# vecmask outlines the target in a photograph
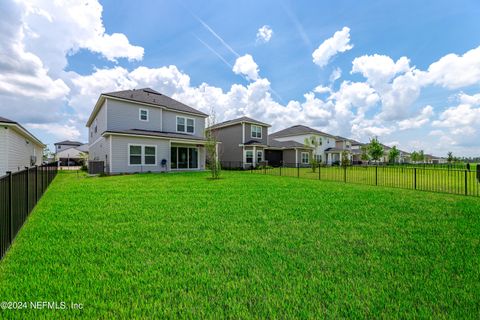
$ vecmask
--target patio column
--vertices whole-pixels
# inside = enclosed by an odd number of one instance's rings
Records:
[[[255,168],[256,166],[256,159],[257,161],[256,157],[257,159],[256,150],[256,146],[253,146],[253,157],[252,161],[253,161],[252,163]]]

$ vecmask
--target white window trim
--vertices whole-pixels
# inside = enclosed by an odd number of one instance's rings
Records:
[[[262,139],[263,134],[262,129],[262,127],[257,125],[253,125],[252,123],[251,128],[251,138],[260,139]],[[254,130],[254,128],[260,128],[260,137],[255,137],[253,136]]]
[[[176,132],[179,132],[194,135],[196,127],[195,118],[180,116],[176,116],[176,121],[175,126]],[[184,120],[184,131],[179,131],[178,128],[178,120],[179,118],[183,118]],[[193,132],[188,132],[187,130],[188,124],[187,126],[188,120],[192,120],[193,122]]]
[[[308,152],[301,152],[301,163],[304,164],[309,164],[310,162],[310,157]],[[307,156],[307,162],[304,162],[304,154],[308,155]]]
[[[157,166],[158,155],[157,152],[157,146],[155,145],[151,145],[139,144],[131,143],[133,144],[128,144],[128,166],[138,167],[139,166]],[[141,159],[141,163],[139,164],[131,164],[130,161],[130,155],[131,157],[130,151],[130,147],[132,146],[140,146],[141,148],[141,154],[140,152]],[[151,147],[155,148],[155,163],[153,164],[145,164],[145,147]]]
[[[262,162],[264,161],[264,157],[263,157],[264,155],[263,150],[257,150],[256,154],[256,158],[255,158],[257,162]],[[259,152],[261,154],[260,161],[258,160],[258,156]]]
[[[244,163],[247,164],[247,153],[250,152],[252,153],[252,163],[250,164],[253,164],[255,160],[255,154],[253,150],[244,150]]]
[[[149,120],[149,110],[144,108],[139,108],[139,120],[144,122],[148,122]],[[142,111],[146,111],[146,113],[147,119],[145,120],[142,119],[141,114],[142,116]]]

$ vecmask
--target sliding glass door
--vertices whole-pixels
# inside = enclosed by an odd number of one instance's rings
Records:
[[[194,147],[171,147],[171,169],[198,169],[198,148]]]

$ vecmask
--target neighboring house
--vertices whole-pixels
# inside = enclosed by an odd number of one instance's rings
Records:
[[[254,166],[265,161],[265,150],[268,146],[268,129],[271,125],[246,117],[241,117],[236,119],[223,122],[210,126],[207,130],[211,131],[219,143],[218,156],[223,166],[233,167],[237,167],[243,164],[250,164]]]
[[[14,121],[1,117],[0,118],[0,176],[4,175],[7,171],[18,171],[30,166],[42,164],[43,150],[45,146],[39,139],[34,136],[18,123]]]
[[[155,172],[181,170],[205,170],[206,144],[204,131],[206,114],[149,88],[129,90],[101,94],[87,122],[89,138],[89,160],[103,161],[107,173],[127,173],[151,171]]]
[[[410,153],[407,152],[399,149],[399,156],[396,160],[396,163],[406,163],[410,161]],[[383,146],[384,150],[384,154],[380,159],[379,161],[385,163],[389,162],[389,153],[392,148],[393,147],[386,146],[388,145],[380,144]]]
[[[223,167],[237,167],[241,166],[245,167],[256,166],[259,164],[267,163],[271,165],[304,163],[305,164],[310,163],[311,148],[306,147],[303,143],[299,143],[288,139],[284,141],[279,141],[268,134],[269,124],[245,116],[236,119],[230,120],[210,126],[207,130],[210,130],[219,142],[219,158]]]
[[[443,164],[448,163],[447,159],[443,157],[439,157],[428,154],[426,154],[425,157],[425,163],[432,164]]]
[[[310,139],[313,137],[315,137],[319,143],[319,146],[313,150],[313,154],[319,162],[323,163],[332,164],[332,158],[327,158],[330,153],[327,152],[327,150],[333,150],[336,146],[336,136],[331,135],[315,129],[302,125],[296,125],[291,127],[284,129],[269,135],[269,139],[273,139],[282,142],[287,141],[291,141],[299,143],[303,145],[305,144],[305,139]]]
[[[56,152],[55,155],[55,159],[60,162],[58,163],[62,166],[77,165],[81,165],[84,160],[84,156],[88,154],[88,144],[80,143],[82,142],[72,141],[67,140],[65,141],[54,143]]]

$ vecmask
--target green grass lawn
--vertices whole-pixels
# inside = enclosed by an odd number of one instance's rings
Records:
[[[0,265],[0,295],[3,301],[63,301],[83,304],[83,310],[1,310],[2,318],[62,318],[81,316],[87,319],[106,318],[311,318],[445,318],[478,319],[480,310],[480,198],[332,182],[259,175],[246,172],[223,172],[223,180],[207,180],[208,173],[149,174],[96,178],[77,177],[71,173],[60,173],[41,200]]]

